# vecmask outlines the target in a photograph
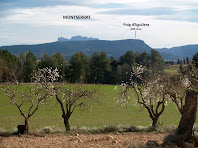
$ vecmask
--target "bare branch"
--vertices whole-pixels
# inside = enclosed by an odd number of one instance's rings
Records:
[[[63,115],[65,115],[65,112],[63,103],[58,96],[58,93],[57,90],[58,92],[57,88],[54,88],[55,92],[56,99],[59,104],[60,104]]]
[[[71,112],[72,114],[73,112],[76,108],[76,107],[81,106],[83,105],[82,101],[81,103],[74,106]]]

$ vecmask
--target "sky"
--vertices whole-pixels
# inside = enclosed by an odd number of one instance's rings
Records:
[[[150,25],[142,28],[136,31],[136,39],[140,39],[153,48],[161,48],[168,47],[166,48],[191,44],[198,44],[198,0],[0,0],[0,46],[24,44],[37,44],[57,41],[58,37],[70,38],[79,35],[89,37],[99,38],[101,40],[110,40],[135,39],[135,31],[130,29],[131,28],[122,24],[144,23]],[[70,16],[72,15],[89,15],[91,19],[63,19],[63,16]]]

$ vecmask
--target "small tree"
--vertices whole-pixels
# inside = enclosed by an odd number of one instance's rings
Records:
[[[180,74],[179,79],[177,78],[178,76],[175,76],[173,77],[177,79],[169,82],[171,83],[168,84],[169,89],[168,90],[168,94],[169,94],[171,99],[174,103],[181,114],[183,113],[183,109],[185,104],[186,92],[188,90],[193,90],[197,91],[198,83],[198,70],[195,66],[195,64],[189,63],[189,64],[186,71],[181,76]]]
[[[136,96],[134,97],[137,98],[137,103],[147,110],[151,119],[152,119],[152,126],[155,130],[159,117],[163,112],[167,103],[168,95],[167,96],[166,80],[164,76],[160,73],[153,75],[155,74],[145,77],[147,76],[143,75],[145,73],[144,68],[140,65],[136,66],[133,66],[132,69],[130,81],[129,83],[125,83],[121,85],[122,87],[122,92],[118,98],[117,102],[125,103],[127,102],[129,98],[127,93],[130,87],[131,89],[135,91]]]
[[[188,72],[186,72],[186,74],[178,76],[173,76],[171,77],[171,81],[168,83],[167,84],[168,88],[167,93],[169,94],[170,98],[176,106],[179,112],[182,114],[183,112],[184,107],[185,103],[186,94],[186,90],[188,90],[192,88],[192,84],[187,75]]]
[[[179,67],[179,71],[181,74],[185,74],[186,71],[185,70],[182,64],[181,63]]]
[[[190,88],[193,89],[197,90],[198,88],[198,67],[196,67],[196,63],[189,63],[186,74],[185,74],[188,79],[190,82]]]
[[[151,64],[152,70],[153,72],[157,72],[163,70],[164,66],[164,59],[163,61],[162,57],[159,52],[153,49],[151,51]]]
[[[189,62],[189,64],[185,73],[186,74],[184,74],[180,76],[180,80],[176,82],[172,81],[169,86],[169,89],[168,94],[169,92],[171,98],[176,105],[182,116],[179,123],[178,129],[173,133],[168,135],[164,140],[163,147],[168,147],[170,144],[172,148],[175,144],[176,145],[180,147],[185,147],[185,142],[191,143],[191,147],[197,146],[197,139],[198,138],[194,137],[194,132],[193,127],[196,120],[197,107],[198,87],[198,68],[196,68],[196,63],[193,63]]]
[[[76,108],[81,107],[85,107],[89,106],[89,104],[91,100],[95,100],[96,89],[91,91],[83,85],[77,84],[76,85],[72,85],[72,86],[68,88],[69,87],[60,86],[54,87],[56,99],[57,101],[60,105],[62,112],[62,117],[64,120],[64,124],[66,129],[66,133],[68,131],[70,131],[70,127],[69,122],[70,117]]]
[[[3,78],[2,80],[3,76],[4,63],[2,59],[0,59],[0,82],[2,82]]]
[[[71,57],[70,61],[71,67],[70,65],[71,70],[71,74],[72,82],[77,82],[82,83],[87,82],[87,81],[89,77],[89,71],[90,73],[89,66],[89,60],[87,56],[82,52],[77,52]]]
[[[2,87],[1,89],[10,99],[12,104],[16,106],[22,116],[24,117],[25,121],[25,127],[24,131],[25,133],[29,133],[29,121],[30,117],[32,117],[38,109],[41,104],[46,101],[47,98],[52,96],[53,94],[53,88],[51,87],[51,83],[59,77],[57,69],[53,70],[51,69],[53,68],[45,68],[35,71],[34,73],[32,76],[32,77],[34,84],[32,85],[28,85],[24,87],[24,85],[22,85],[16,81],[16,85],[10,85]],[[28,107],[28,109],[25,109],[24,106]]]
[[[194,63],[196,68],[198,68],[198,51],[193,57],[193,63]]]
[[[186,57],[186,64],[189,64],[189,59],[190,58]]]

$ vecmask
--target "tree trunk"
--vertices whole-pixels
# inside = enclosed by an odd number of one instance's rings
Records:
[[[186,93],[185,102],[185,106],[184,104],[182,115],[177,131],[173,134],[168,135],[164,140],[163,146],[166,147],[169,145],[176,145],[180,147],[183,147],[185,142],[189,142],[191,143],[193,139],[194,134],[193,131],[193,126],[196,119],[197,105],[197,98],[198,92],[196,92],[192,90],[187,90]]]
[[[23,132],[28,133],[29,133],[29,127],[28,120],[30,119],[26,118],[25,119],[25,131]]]
[[[197,92],[196,92],[192,90],[188,90],[187,92],[186,90],[185,106],[184,105],[182,116],[178,127],[177,134],[178,134],[180,138],[179,143],[179,145],[183,144],[186,140],[187,141],[193,137],[193,126],[196,119],[197,105]]]
[[[66,117],[64,119],[64,123],[66,130],[66,132],[70,131],[69,119]]]
[[[153,129],[156,129],[157,125],[157,124],[159,117],[156,117],[152,119],[152,125]]]
[[[64,118],[64,123],[66,131],[66,132],[70,131],[70,127],[69,122],[70,114],[67,113],[66,115],[62,115],[63,120]]]

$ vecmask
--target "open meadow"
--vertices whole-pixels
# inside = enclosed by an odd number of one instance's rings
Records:
[[[138,106],[132,105],[135,98],[132,96],[135,96],[133,92],[131,92],[131,100],[133,100],[129,104],[125,106],[121,106],[116,103],[115,96],[117,92],[115,89],[115,85],[100,85],[99,87],[102,94],[96,96],[99,101],[97,104],[90,102],[93,104],[90,110],[83,110],[79,109],[75,110],[71,116],[70,121],[71,128],[84,128],[88,129],[97,128],[101,128],[107,126],[125,126],[127,127],[132,125],[135,126],[150,126],[152,122],[146,110]],[[64,130],[64,127],[61,110],[59,105],[55,99],[55,97],[53,97],[48,100],[47,105],[41,105],[38,110],[30,119],[29,124],[30,128],[30,132],[33,131],[45,128],[46,127],[51,127],[59,129]],[[16,106],[9,104],[11,102],[7,96],[1,93],[0,96],[0,129],[7,131],[17,131],[16,127],[20,124],[24,124],[24,118],[20,114],[16,107]],[[178,125],[181,116],[173,103],[169,103],[162,115],[159,119],[159,123],[163,126]],[[91,85],[88,87],[95,87],[95,85]]]

